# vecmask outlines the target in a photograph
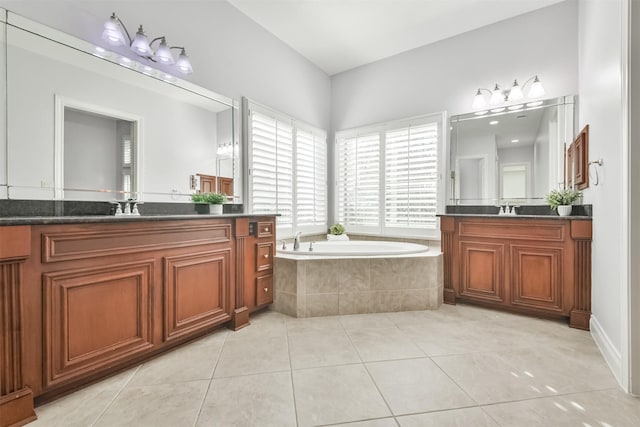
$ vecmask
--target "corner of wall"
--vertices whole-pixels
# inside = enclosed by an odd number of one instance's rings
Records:
[[[591,335],[618,383],[624,390],[628,392],[628,378],[625,378],[623,366],[623,358],[620,352],[616,348],[598,321],[596,317],[592,314],[590,321],[590,327]]]

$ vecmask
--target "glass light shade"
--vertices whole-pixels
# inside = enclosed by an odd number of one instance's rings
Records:
[[[152,51],[147,38],[143,30],[142,24],[141,24],[131,45],[131,49],[137,54],[141,56],[151,56]]]
[[[170,65],[176,63],[170,51],[170,49],[166,42],[165,38],[163,37],[159,46],[155,54],[155,59],[160,62],[166,64]]]
[[[184,49],[182,49],[180,54],[175,64],[179,71],[185,74],[191,74],[193,71],[192,67]]]
[[[496,84],[491,96],[490,101],[491,104],[498,104],[504,102],[504,98],[502,92],[499,87],[498,84]]]
[[[126,44],[126,40],[114,13],[104,24],[104,30],[102,34],[102,39],[111,45],[116,46],[123,46]]]
[[[538,76],[535,76],[535,78],[528,93],[528,97],[532,98],[536,98],[544,95],[545,91],[541,82],[539,81]]]
[[[480,90],[481,89],[478,89],[473,101],[472,106],[473,109],[476,109],[484,107],[486,105],[486,101]]]
[[[508,98],[509,101],[518,100],[524,97],[521,87],[518,85],[517,80],[514,80],[514,84],[509,93]]]

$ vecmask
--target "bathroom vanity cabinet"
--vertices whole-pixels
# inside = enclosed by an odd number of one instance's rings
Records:
[[[450,304],[458,302],[469,302],[516,312],[547,317],[564,317],[569,319],[569,326],[582,329],[589,329],[591,306],[591,250],[592,228],[590,218],[578,217],[531,216],[527,217],[501,217],[494,215],[442,215],[441,219],[442,249],[444,256],[444,302]]]
[[[113,218],[74,220],[62,217],[49,223],[37,222],[32,224],[0,226],[0,426],[20,425],[34,418],[33,399],[46,400],[135,364],[223,325],[236,330],[248,324],[250,312],[271,302],[271,298],[245,291],[248,284],[270,289],[265,294],[272,295],[272,259],[275,243],[274,216],[232,216],[214,217],[194,216],[188,219],[138,218],[129,221]],[[250,265],[253,276],[245,274]]]

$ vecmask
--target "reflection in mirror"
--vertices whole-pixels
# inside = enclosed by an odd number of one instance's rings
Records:
[[[198,173],[218,175],[218,144],[236,138],[234,127],[235,106],[232,100],[192,84],[161,73],[103,50],[97,51],[95,46],[9,12],[7,31],[7,81],[12,90],[7,93],[7,155],[8,199],[44,199],[103,200],[133,197],[143,201],[191,202],[190,195],[196,190],[190,177]],[[236,183],[231,191],[241,189],[238,154],[230,157],[232,178]],[[36,70],[46,74],[46,78],[33,78],[34,74],[24,70]],[[236,192],[231,199],[241,203],[241,194]],[[116,139],[113,144],[105,144],[106,139]]]
[[[56,134],[54,152],[56,161],[55,170],[54,187],[59,190],[56,195],[56,199],[75,200],[84,200],[87,196],[87,192],[91,193],[92,200],[110,200],[114,198],[136,198],[138,178],[136,174],[139,169],[137,152],[138,130],[140,126],[140,118],[125,113],[105,110],[99,107],[81,103],[60,97],[56,97]],[[103,189],[99,194],[94,189]]]
[[[451,117],[450,173],[449,204],[493,205],[508,201],[514,204],[540,204],[550,189],[561,187],[563,183],[564,143],[572,139],[573,127],[573,97],[564,97],[482,112]]]

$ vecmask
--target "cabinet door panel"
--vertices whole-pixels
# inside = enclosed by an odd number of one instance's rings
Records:
[[[256,305],[259,306],[266,304],[269,304],[273,302],[273,275],[268,275],[270,276],[265,276],[256,278]]]
[[[512,304],[532,308],[542,308],[561,311],[562,307],[562,248],[511,245],[511,275]]]
[[[164,336],[166,340],[178,338],[198,330],[207,328],[229,320],[231,311],[229,299],[231,290],[230,273],[230,266],[231,249],[224,249],[218,251],[170,257],[165,258],[165,327]]]
[[[45,385],[51,386],[106,368],[118,361],[152,348],[151,328],[152,310],[149,296],[153,280],[153,260],[144,263],[128,264],[119,264],[89,269],[69,270],[42,275],[45,292],[45,352],[46,365]]]
[[[461,262],[461,287],[460,292],[461,296],[467,296],[482,300],[495,301],[503,301],[504,297],[504,276],[502,267],[503,263],[504,245],[499,244],[476,242],[463,242],[460,243]]]

